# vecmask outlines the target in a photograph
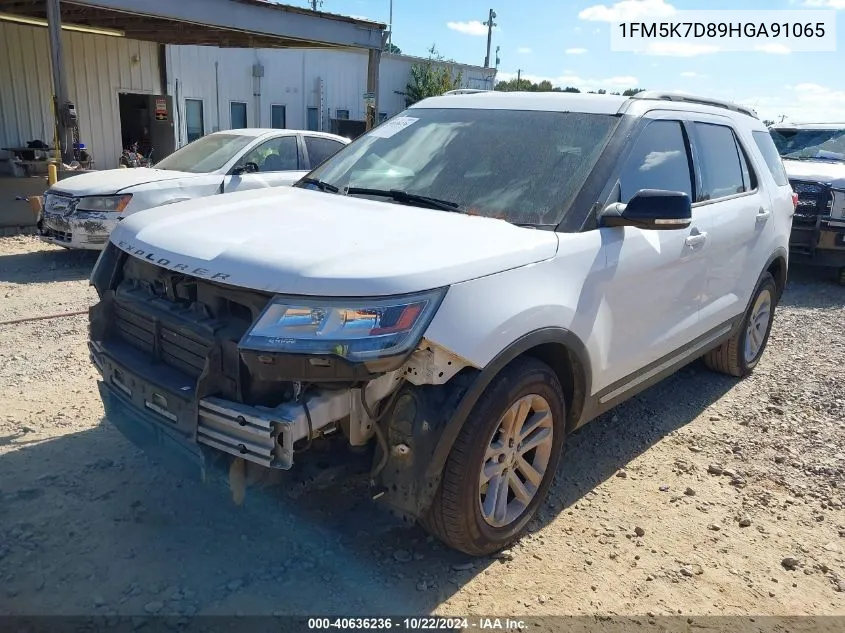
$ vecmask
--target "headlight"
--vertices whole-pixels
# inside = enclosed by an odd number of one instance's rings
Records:
[[[75,209],[83,211],[106,212],[122,212],[130,202],[133,194],[123,194],[125,195],[107,196],[97,196],[81,197]]]
[[[365,299],[324,299],[296,298],[280,296],[273,299],[253,326],[241,340],[240,347],[253,350],[322,355],[335,355],[354,361],[361,361],[400,354],[408,351],[417,344],[445,295],[445,288],[430,292],[396,297]]]

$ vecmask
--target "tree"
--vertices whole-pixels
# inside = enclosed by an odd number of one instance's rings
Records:
[[[429,58],[422,63],[412,65],[410,71],[410,80],[406,87],[405,98],[407,106],[429,97],[441,95],[448,91],[457,89],[461,86],[462,75],[460,71],[455,74],[452,60],[446,60],[437,51],[434,44],[429,50]]]
[[[540,92],[566,92],[577,93],[581,91],[574,87],[568,87],[564,88],[556,87],[548,80],[544,80],[538,83],[534,83],[527,79],[520,79],[514,78],[507,81],[500,81],[495,85],[495,90],[500,91],[517,91]]]
[[[391,42],[385,44],[384,52],[391,54],[403,54],[400,48]]]
[[[622,92],[622,96],[632,96],[645,91],[645,89],[638,88],[636,89],[626,89],[626,90]]]
[[[770,119],[767,119],[763,120],[763,125],[767,127],[769,127],[775,124],[775,121]]]

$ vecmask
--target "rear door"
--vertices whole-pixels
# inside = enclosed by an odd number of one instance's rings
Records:
[[[731,120],[726,117],[696,114],[696,120],[690,123],[696,165],[699,170],[701,185],[694,204],[694,212],[706,219],[709,226],[710,248],[701,312],[702,322],[713,328],[743,313],[759,276],[766,266],[774,238],[772,214],[772,200],[761,185],[757,167],[751,159],[746,143],[741,140]]]
[[[296,133],[270,138],[249,150],[237,161],[232,171],[224,178],[223,193],[261,188],[291,185],[308,172],[300,153]],[[258,170],[254,172],[234,173],[247,167],[249,165]]]

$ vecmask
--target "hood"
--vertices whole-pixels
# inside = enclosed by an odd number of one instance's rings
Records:
[[[813,181],[828,183],[837,188],[845,188],[845,163],[841,162],[807,160],[799,161],[787,159],[783,159],[783,164],[790,179]]]
[[[190,178],[204,175],[187,172],[174,171],[151,168],[122,168],[116,169],[90,172],[81,174],[64,179],[56,183],[50,190],[70,194],[74,196],[107,195],[119,193],[127,188],[151,182]]]
[[[238,286],[277,293],[323,296],[373,296],[399,294],[445,286],[551,258],[557,252],[558,240],[554,232],[517,227],[504,221],[295,188],[247,191],[182,202],[144,211],[126,218],[113,232],[110,240],[121,249],[165,268]]]

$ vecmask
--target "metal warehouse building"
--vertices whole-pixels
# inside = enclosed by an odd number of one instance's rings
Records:
[[[422,61],[408,56],[380,54],[385,25],[252,0],[182,0],[176,3],[160,0],[133,3],[128,0],[61,0],[61,45],[67,98],[78,112],[79,141],[85,143],[98,169],[116,167],[123,147],[149,133],[157,158],[205,133],[236,127],[284,127],[331,131],[339,120],[363,120],[366,114],[365,93],[375,87],[377,117],[383,120],[404,108],[404,94],[412,64]],[[53,145],[55,120],[53,112],[50,39],[43,0],[0,0],[0,147],[23,147],[37,139]],[[454,70],[462,73],[462,87],[493,88],[494,69],[456,64]],[[0,172],[12,170],[11,153],[0,151]],[[132,13],[141,4],[149,14]]]

